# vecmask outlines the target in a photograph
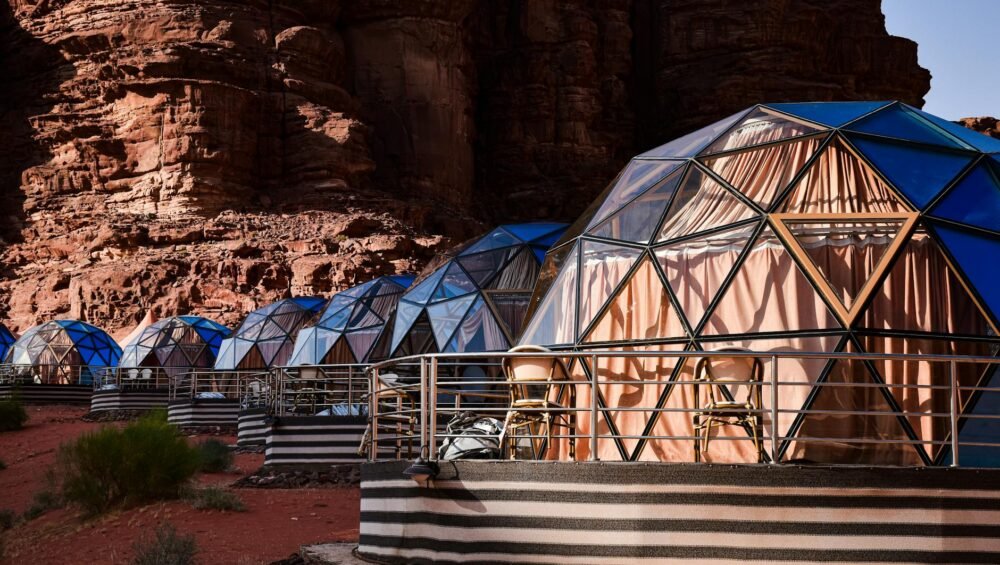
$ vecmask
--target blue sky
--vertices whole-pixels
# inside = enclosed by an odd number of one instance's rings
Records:
[[[950,120],[970,116],[1000,116],[1000,40],[997,33],[1000,25],[1000,0],[883,0],[882,8],[886,18],[886,27],[891,34],[906,37],[917,42],[919,62],[932,73],[931,91],[926,95],[924,110]]]

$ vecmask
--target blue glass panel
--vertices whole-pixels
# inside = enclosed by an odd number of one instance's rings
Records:
[[[968,154],[936,151],[908,144],[874,141],[870,139],[852,136],[850,141],[915,205],[921,209],[925,208],[956,176],[962,169],[970,163],[974,155]]]
[[[799,103],[784,103],[766,104],[767,107],[777,110],[808,120],[833,127],[838,127],[888,104],[886,101],[877,101],[873,102],[821,102]]]
[[[640,155],[641,158],[667,158],[674,157],[685,158],[695,155],[749,112],[752,108],[739,112],[703,128],[676,139]]]
[[[500,227],[492,231],[478,240],[472,245],[460,253],[460,255],[467,255],[498,248],[516,245],[521,243],[515,236]]]
[[[566,230],[563,228],[562,228],[532,241],[531,244],[548,248],[550,247],[562,238]]]
[[[544,263],[545,256],[547,252],[547,249],[539,248],[541,247],[532,246],[532,250],[536,258],[540,264]]]
[[[985,163],[981,163],[955,185],[929,213],[934,216],[991,230],[1000,231],[1000,183],[994,173]]]
[[[849,125],[845,129],[912,141],[945,146],[955,148],[966,148],[939,128],[923,119],[903,106],[894,105]]]
[[[987,237],[962,230],[936,225],[936,230],[946,247],[951,253],[969,281],[996,317],[1000,317],[1000,283],[1000,261],[996,260],[1000,255],[1000,239]]]
[[[531,242],[543,236],[551,234],[555,231],[565,230],[567,224],[553,223],[540,223],[517,224],[503,225],[503,228],[524,242]]]
[[[966,420],[959,434],[960,443],[996,443],[1000,435],[1000,419],[971,418]],[[985,380],[983,386],[995,390],[982,391],[971,410],[967,409],[966,413],[978,416],[1000,416],[1000,367],[996,367]],[[972,467],[1000,467],[1000,447],[967,445],[960,445],[960,465]],[[945,465],[951,465],[951,453],[944,460]]]
[[[1000,151],[1000,139],[993,138],[939,117],[908,106],[905,106],[910,110],[918,114],[954,136],[957,137],[973,148],[986,152],[991,152]]]
[[[388,277],[390,279],[404,288],[408,288],[412,283],[416,276],[410,275],[393,275]]]
[[[423,304],[427,302],[436,288],[438,284],[443,277],[447,268],[447,264],[439,268],[429,276],[407,292],[404,296],[406,300],[417,303]]]

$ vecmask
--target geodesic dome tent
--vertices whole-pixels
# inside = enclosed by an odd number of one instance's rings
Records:
[[[104,330],[78,320],[55,320],[30,328],[11,346],[6,363],[14,367],[15,372],[30,374],[38,384],[90,384],[102,370],[115,367],[119,361],[122,351],[118,345]]]
[[[16,342],[16,338],[12,332],[4,325],[0,323],[0,359],[6,359],[11,346]]]
[[[399,299],[413,281],[414,277],[409,275],[395,275],[380,277],[339,293],[330,300],[315,326],[304,328],[299,332],[289,365],[354,364],[362,363],[385,356],[391,331],[391,322]]]
[[[199,368],[209,369],[213,367],[222,342],[232,331],[228,328],[209,319],[197,316],[176,316],[157,321],[147,326],[124,347],[119,367],[124,369],[139,368],[161,368],[171,377],[179,375],[188,370]]]
[[[392,357],[433,352],[474,352],[507,350],[518,335],[526,308],[546,250],[562,235],[567,225],[555,223],[527,223],[501,226],[452,252],[435,259],[401,298],[395,315],[390,350]]]
[[[325,300],[318,297],[298,297],[280,300],[250,313],[231,337],[222,341],[214,366],[215,371],[231,371],[245,369],[264,369],[286,364],[291,355],[297,334],[323,307]]]
[[[1000,142],[898,102],[846,102],[758,105],[634,158],[547,256],[520,343],[567,349],[704,350],[737,347],[758,351],[906,353],[996,356],[1000,348],[997,332],[1000,302]],[[781,360],[780,379],[809,385],[780,388],[780,410],[843,410],[861,406],[886,415],[779,414],[780,450],[765,456],[812,462],[927,465],[949,461],[947,418],[931,418],[912,413],[948,412],[948,390],[888,388],[884,384],[948,384],[948,365],[901,361]],[[691,386],[601,386],[605,405],[599,431],[680,437],[693,435],[690,413],[614,411],[614,406],[692,408]],[[626,379],[675,381],[692,378],[692,362],[664,359],[610,359],[596,372]],[[618,439],[600,450],[602,459],[691,460],[690,441]],[[1000,383],[993,366],[957,364],[960,384]],[[750,442],[728,441],[713,447],[715,461],[749,461]],[[963,413],[997,412],[998,400],[967,392],[961,398]],[[838,438],[905,439],[940,443],[851,445]],[[571,368],[575,378],[586,379],[596,369],[584,360]],[[999,433],[963,421],[962,442],[968,434]],[[867,387],[817,387],[816,382],[874,384]],[[588,445],[577,446],[577,457],[587,457]],[[589,434],[589,422],[582,422],[578,433]]]

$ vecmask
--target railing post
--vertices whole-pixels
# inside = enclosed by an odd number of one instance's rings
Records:
[[[778,357],[772,354],[771,373],[770,377],[771,385],[771,425],[770,429],[771,443],[771,464],[778,464],[779,445],[778,436],[778,409],[779,405],[778,380]]]
[[[960,466],[959,457],[958,418],[960,411],[960,398],[957,377],[957,372],[956,367],[957,363],[954,359],[949,362],[950,394],[950,419],[951,439],[952,461],[951,466],[956,467]]]
[[[593,354],[592,359],[591,405],[591,414],[590,461],[599,461],[598,448],[598,407],[599,403],[598,374],[598,356]]]
[[[437,389],[438,359],[433,357],[430,363],[429,386],[429,418],[428,435],[429,457],[432,461],[437,459],[436,437],[437,409],[437,402],[438,394]]]
[[[369,405],[370,431],[369,461],[372,462],[377,459],[377,455],[378,411],[377,386],[379,370],[375,369],[371,374],[370,379]]]
[[[427,433],[427,420],[428,372],[427,361],[425,357],[421,357],[420,362],[420,406],[419,410],[420,418],[420,442],[419,449],[422,449],[426,445]]]

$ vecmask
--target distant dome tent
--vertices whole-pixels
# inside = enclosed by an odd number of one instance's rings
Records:
[[[119,366],[124,369],[139,368],[163,368],[169,376],[176,376],[190,369],[210,369],[214,366],[222,341],[232,333],[230,329],[209,319],[196,316],[177,316],[156,321],[144,327],[125,345]]]
[[[117,366],[122,352],[121,348],[104,330],[78,320],[55,320],[36,326],[28,330],[12,345],[8,354],[7,362],[17,373],[29,373],[38,384],[76,384],[89,385],[101,371]]]
[[[16,336],[4,325],[0,323],[0,359],[6,359],[11,348],[16,341]]]
[[[520,343],[570,350],[626,348],[639,351],[710,350],[731,347],[760,351],[905,353],[993,357],[1000,353],[1000,284],[1000,142],[898,102],[759,104],[634,158],[546,258]],[[781,360],[781,380],[803,383],[781,391],[778,432],[784,439],[772,457],[813,462],[908,465],[947,464],[949,428],[941,420],[904,415],[919,410],[948,413],[948,390],[891,388],[883,385],[938,385],[948,382],[947,366],[913,362]],[[673,410],[692,406],[691,386],[649,386],[634,403],[663,411],[602,411],[606,424],[622,435],[693,436],[691,417]],[[665,357],[642,360],[610,359],[595,369],[586,358],[571,363],[573,378],[585,380],[594,372],[673,382],[692,379],[692,363]],[[601,449],[600,459],[685,461],[690,459],[690,441],[623,438]],[[1000,386],[996,368],[960,362],[957,377],[962,386]],[[731,441],[713,449],[716,462],[753,460],[750,441]],[[997,403],[971,393],[962,398],[963,414],[996,411]],[[610,408],[635,390],[617,383],[600,388]],[[836,438],[917,439],[925,443],[847,443]],[[882,412],[886,415],[830,414],[853,407]],[[819,382],[866,385],[842,388],[814,386]],[[986,432],[970,423],[959,436]],[[578,442],[577,457],[588,457],[589,446]],[[577,433],[587,436],[590,422],[583,421]],[[727,427],[724,434],[744,434],[742,428]],[[992,425],[994,442],[1000,431]]]
[[[395,275],[380,277],[339,293],[332,298],[325,308],[316,325],[302,329],[298,335],[289,365],[353,364],[366,363],[371,359],[386,356],[391,329],[391,321],[400,298],[413,281],[414,277],[409,275]]]
[[[555,223],[505,224],[453,252],[437,257],[401,298],[395,316],[390,350],[393,357],[432,352],[474,352],[507,350],[516,339],[546,250],[563,235],[566,225]]]
[[[292,353],[295,340],[299,331],[319,313],[326,301],[319,297],[298,297],[280,300],[250,313],[232,336],[222,341],[214,367],[218,371],[230,371],[246,369],[265,369],[286,364]]]

